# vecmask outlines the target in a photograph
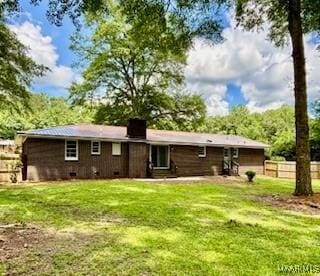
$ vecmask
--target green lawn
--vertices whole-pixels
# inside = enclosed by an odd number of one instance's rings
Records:
[[[28,248],[22,248],[18,256],[5,261],[0,266],[0,271],[21,274],[101,275],[106,274],[119,275],[148,275],[152,274],[195,275],[275,275],[280,264],[320,264],[320,216],[304,214],[269,206],[253,200],[256,195],[292,193],[293,189],[293,182],[267,179],[257,179],[254,185],[242,184],[198,184],[186,185],[145,183],[119,180],[109,181],[70,182],[40,185],[28,187],[0,187],[0,224],[9,224],[22,222],[26,225],[41,229],[37,242],[29,241]],[[320,191],[320,181],[313,186],[316,191]],[[232,218],[237,223],[229,223]]]

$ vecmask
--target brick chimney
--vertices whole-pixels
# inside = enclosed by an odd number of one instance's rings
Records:
[[[146,120],[135,118],[131,119],[129,119],[127,127],[127,135],[129,138],[146,139],[147,126],[146,121]]]

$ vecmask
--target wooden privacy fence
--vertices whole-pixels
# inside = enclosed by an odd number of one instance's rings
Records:
[[[265,175],[273,177],[284,178],[289,178],[294,179],[296,175],[296,162],[294,161],[276,161],[266,160],[265,163]],[[311,162],[311,175],[312,179],[320,179],[320,162]]]
[[[0,154],[0,182],[14,182],[14,177],[18,178],[15,180],[20,181],[21,181],[21,169],[19,165],[20,163],[20,155],[18,154],[11,154],[8,153],[4,154]]]

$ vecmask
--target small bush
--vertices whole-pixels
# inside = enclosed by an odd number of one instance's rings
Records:
[[[254,171],[247,171],[245,174],[247,175],[248,179],[249,182],[253,182],[253,180],[256,174]]]
[[[282,156],[273,156],[272,155],[271,160],[276,161],[286,161],[286,159]]]

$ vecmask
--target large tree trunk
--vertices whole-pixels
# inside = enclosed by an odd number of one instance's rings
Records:
[[[296,154],[297,158],[296,163],[296,182],[295,195],[312,195],[310,164],[309,129],[308,123],[307,102],[307,90],[306,79],[305,58],[303,36],[301,17],[301,0],[288,0],[288,14],[289,30],[291,38],[293,51],[292,53],[294,68],[294,82],[295,104],[295,114],[296,136]]]

